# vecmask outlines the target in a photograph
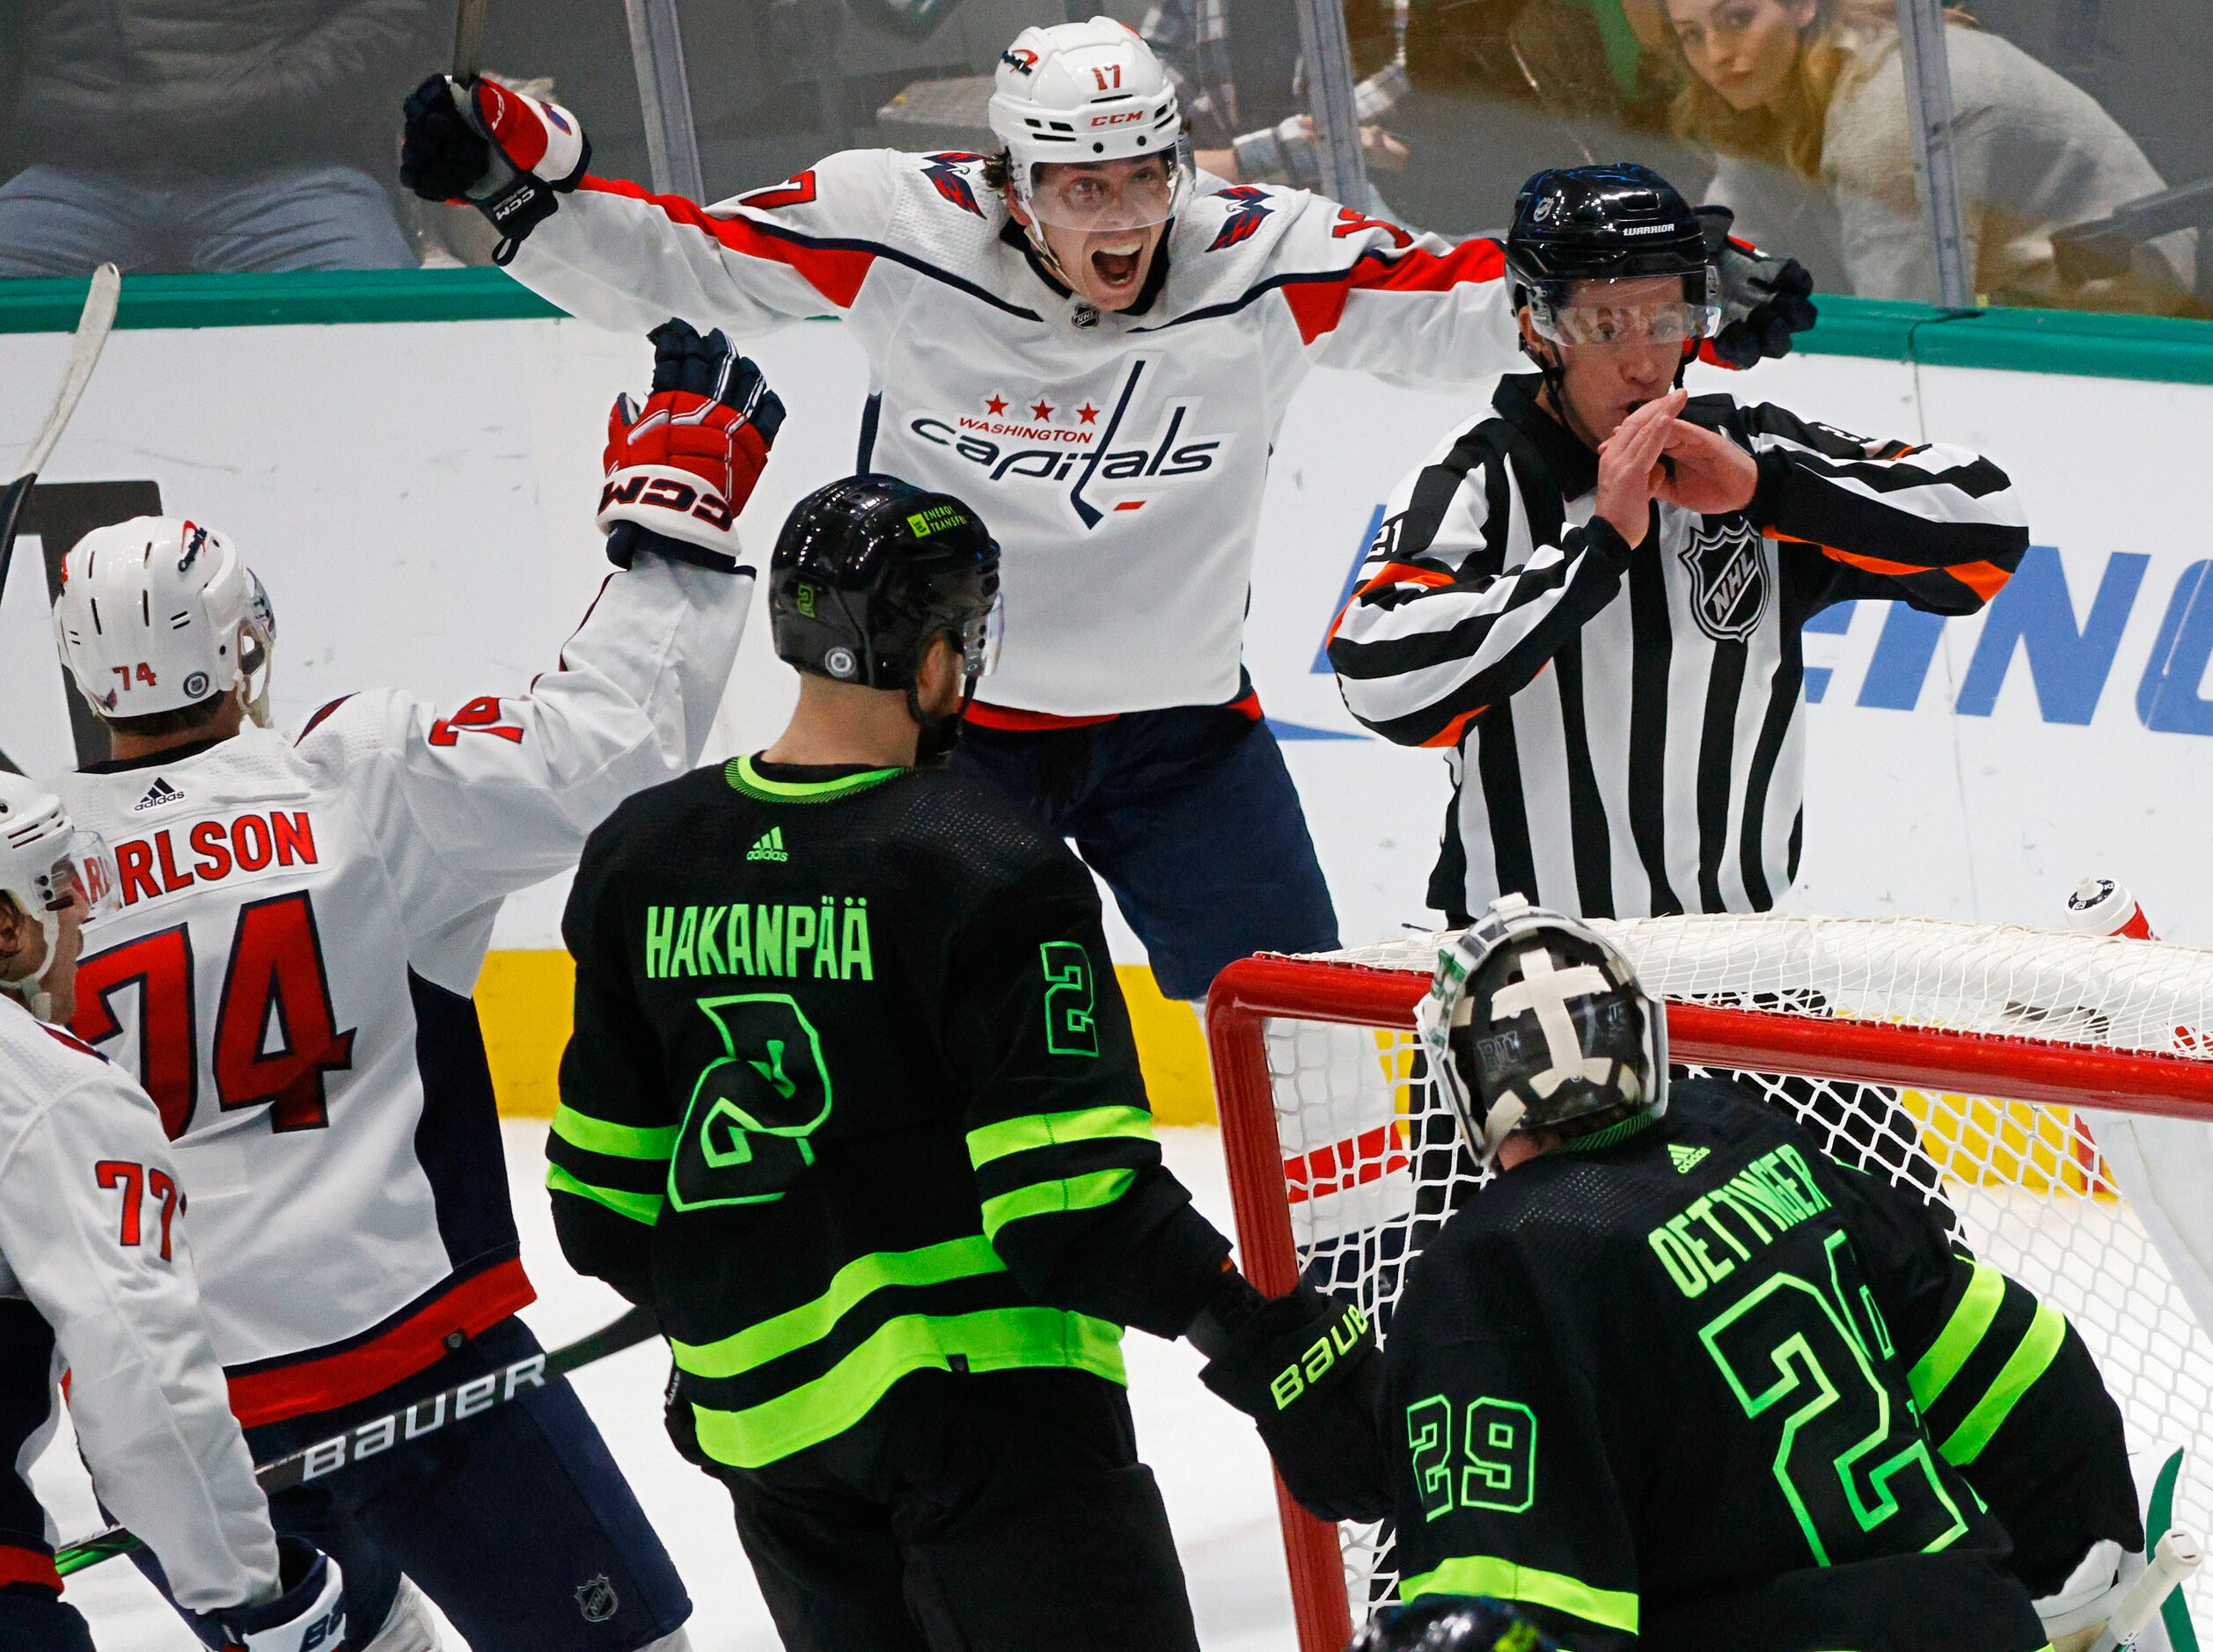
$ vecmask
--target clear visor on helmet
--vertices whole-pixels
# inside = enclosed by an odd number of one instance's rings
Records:
[[[1717,304],[1652,296],[1655,281],[1641,279],[1615,282],[1584,282],[1564,302],[1533,294],[1530,316],[1538,335],[1565,347],[1677,347],[1712,335],[1718,328],[1720,312]]]
[[[971,620],[964,628],[961,639],[965,674],[973,678],[991,674],[998,663],[1004,634],[1004,596],[995,593],[986,612]]]
[[[1181,146],[1155,154],[1089,163],[1039,162],[1030,166],[1020,191],[1023,208],[1039,223],[1078,232],[1136,231],[1163,223],[1174,215],[1191,183],[1191,170]]]
[[[121,909],[120,877],[114,856],[100,833],[79,828],[72,832],[50,869],[37,880],[38,893],[48,911],[62,911],[75,903],[81,903],[86,921],[114,913]]]

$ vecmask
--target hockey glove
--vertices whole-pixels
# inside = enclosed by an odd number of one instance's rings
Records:
[[[1201,1312],[1186,1334],[1208,1359],[1201,1378],[1218,1395],[1253,1419],[1291,1495],[1308,1511],[1325,1520],[1376,1521],[1390,1510],[1386,1458],[1378,1420],[1381,1396],[1381,1356],[1365,1316],[1358,1307],[1337,1304],[1304,1281],[1290,1295],[1267,1299],[1234,1273],[1235,1283]]]
[[[556,104],[524,96],[487,77],[459,86],[448,77],[435,75],[423,81],[405,100],[400,172],[403,183],[424,200],[467,202],[484,215],[502,235],[494,261],[504,266],[529,231],[555,210],[558,194],[573,190],[589,165],[590,145],[575,117]]]
[[[735,521],[756,486],[786,413],[753,362],[739,355],[719,328],[702,338],[688,323],[673,318],[653,330],[656,360],[651,394],[642,412],[623,393],[611,410],[604,462],[605,478],[597,515],[611,560],[626,568],[640,549],[728,574],[741,570]]]
[[[1722,293],[1722,324],[1717,336],[1707,341],[1701,356],[1717,364],[1741,369],[1764,357],[1778,358],[1791,352],[1792,334],[1812,328],[1817,318],[1811,274],[1794,259],[1773,257],[1729,233],[1735,214],[1727,207],[1703,206],[1696,211],[1704,230],[1708,258],[1718,273]]]
[[[280,1536],[277,1541],[281,1594],[274,1600],[213,1615],[226,1652],[332,1652],[346,1637],[346,1615],[342,1597],[342,1575],[338,1562],[297,1539]]]

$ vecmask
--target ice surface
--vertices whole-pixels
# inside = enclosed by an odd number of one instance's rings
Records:
[[[1162,1485],[1207,1652],[1287,1652],[1296,1644],[1266,1457],[1251,1429],[1202,1386],[1192,1351],[1132,1332],[1125,1342],[1141,1451]],[[719,1487],[675,1456],[660,1428],[659,1393],[667,1371],[666,1354],[656,1343],[627,1352],[579,1374],[575,1385],[674,1557],[696,1603],[690,1636],[698,1652],[774,1652],[780,1644],[752,1583]],[[526,1265],[541,1298],[524,1316],[548,1345],[578,1336],[613,1318],[622,1305],[609,1289],[570,1273],[558,1254],[542,1185],[544,1124],[512,1119],[502,1123]],[[66,1597],[89,1619],[100,1652],[202,1652],[199,1645],[127,1561],[116,1561],[71,1579]],[[1162,1129],[1165,1156],[1210,1217],[1227,1232],[1232,1222],[1218,1133],[1210,1128]],[[90,1488],[65,1423],[33,1478],[66,1538],[85,1535],[99,1524]],[[464,1644],[449,1630],[448,1647],[458,1652]]]

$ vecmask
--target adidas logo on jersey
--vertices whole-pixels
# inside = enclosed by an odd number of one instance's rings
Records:
[[[165,806],[183,802],[185,794],[173,786],[164,777],[158,777],[152,786],[133,807],[133,812],[144,812]]]
[[[784,846],[780,827],[772,829],[753,844],[747,855],[748,861],[766,861],[785,862],[789,859]]]
[[[1670,1159],[1678,1173],[1687,1174],[1697,1165],[1710,1155],[1711,1150],[1705,1146],[1691,1147],[1672,1143],[1668,1149]]]

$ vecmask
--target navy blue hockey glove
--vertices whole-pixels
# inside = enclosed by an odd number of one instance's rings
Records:
[[[1303,1280],[1293,1293],[1271,1300],[1233,1272],[1185,1334],[1209,1358],[1201,1378],[1218,1395],[1253,1419],[1291,1495],[1311,1513],[1330,1521],[1381,1519],[1390,1509],[1387,1462],[1379,1423],[1382,1361],[1371,1328],[1360,1309],[1334,1302]]]
[[[1814,289],[1810,274],[1795,259],[1771,256],[1729,233],[1735,214],[1726,207],[1704,206],[1695,210],[1704,231],[1708,258],[1718,271],[1722,292],[1722,323],[1718,335],[1706,342],[1701,356],[1739,370],[1751,366],[1762,358],[1778,358],[1791,352],[1793,334],[1814,326],[1818,311],[1810,299]]]
[[[611,560],[626,568],[641,550],[721,572],[742,572],[735,521],[756,486],[786,413],[756,364],[738,353],[719,328],[704,336],[682,319],[671,319],[651,331],[656,355],[650,396],[641,411],[623,393],[611,409],[604,459],[605,480],[597,514]]]
[[[1433,1595],[1411,1605],[1386,1607],[1372,1618],[1352,1641],[1347,1652],[1555,1652],[1554,1645],[1509,1604],[1486,1597]]]
[[[557,194],[573,190],[589,165],[590,146],[575,118],[560,106],[522,94],[484,77],[460,86],[443,75],[432,75],[403,101],[402,183],[419,196],[436,201],[465,202],[476,208],[502,235],[494,261],[503,266],[530,230],[557,209]]]
[[[298,1539],[281,1536],[277,1540],[281,1595],[275,1599],[260,1606],[240,1607],[213,1615],[226,1652],[333,1652],[345,1639],[347,1624],[342,1597],[342,1575],[339,1563]]]

